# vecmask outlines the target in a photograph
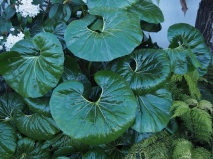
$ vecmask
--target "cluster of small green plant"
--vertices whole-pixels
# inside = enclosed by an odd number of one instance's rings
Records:
[[[139,158],[144,159],[148,158],[153,159],[178,159],[182,158],[191,159],[211,159],[213,154],[213,146],[212,139],[213,129],[212,125],[213,109],[213,105],[209,101],[203,100],[198,101],[194,99],[188,99],[184,101],[175,101],[171,109],[173,115],[171,120],[166,129],[158,133],[156,133],[150,137],[144,139],[136,144],[132,146],[126,158],[127,159]]]
[[[94,159],[153,158],[180,158],[184,156],[201,159],[210,158],[212,143],[212,114],[211,93],[212,76],[208,72],[212,58],[211,53],[205,43],[203,37],[199,31],[188,24],[180,23],[172,25],[168,30],[168,38],[170,45],[164,49],[153,43],[151,37],[147,37],[144,32],[156,32],[160,30],[164,17],[159,7],[154,4],[149,0],[33,0],[2,0],[0,4],[0,150],[0,159]],[[205,91],[209,91],[209,97],[205,96]]]

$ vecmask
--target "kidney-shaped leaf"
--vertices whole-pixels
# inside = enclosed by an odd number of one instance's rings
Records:
[[[51,118],[46,117],[37,113],[35,113],[31,115],[24,115],[22,112],[18,111],[15,116],[15,124],[19,131],[21,133],[33,139],[38,140],[46,140],[52,137],[53,137],[53,135],[59,132],[59,130],[56,126],[54,120]]]
[[[95,80],[98,85],[102,88],[102,92],[99,99],[95,102],[89,101],[82,96],[84,89],[83,85],[77,81],[68,81],[61,84],[54,90],[50,102],[50,106],[52,115],[58,126],[64,133],[77,140],[83,143],[91,145],[97,145],[110,142],[114,140],[120,136],[127,128],[131,127],[134,121],[137,105],[134,95],[127,83],[120,76],[113,72],[109,71],[101,71],[95,74]]]
[[[48,149],[43,149],[41,148],[43,143],[42,141],[38,141],[36,142],[35,140],[28,138],[25,137],[25,138],[20,139],[18,142],[16,151],[15,155],[10,159],[19,159],[23,158],[30,159],[49,159],[50,157],[50,153]]]
[[[136,96],[138,103],[138,114],[137,112],[135,123],[132,128],[138,132],[140,133],[151,132],[158,132],[162,130],[162,129],[166,127],[169,121],[171,116],[170,113],[170,109],[172,105],[172,100],[171,93],[165,89],[161,89],[152,94],[148,94],[143,96]]]
[[[139,0],[87,0],[87,5],[89,9],[90,9],[98,7],[109,7],[118,8],[125,9],[131,6],[131,4],[135,3]]]
[[[10,159],[13,155],[15,152],[16,148],[16,144],[17,140],[16,131],[13,126],[12,126],[8,123],[0,122],[0,158],[3,159]]]
[[[10,93],[6,94],[0,97],[0,120],[11,120],[13,116],[14,111],[19,109],[20,110],[22,111],[25,107],[26,105],[23,100],[23,99],[19,94],[15,93]]]
[[[32,41],[22,40],[18,42],[13,46],[12,51],[0,54],[0,65],[1,69],[0,72],[4,77],[7,83],[17,92],[26,98],[30,97],[34,98],[42,96],[48,92],[51,89],[56,86],[60,78],[63,71],[64,56],[62,48],[60,43],[58,39],[53,34],[49,33],[40,33],[35,36]]]
[[[132,5],[132,6],[129,10],[129,12],[138,14],[141,20],[151,23],[160,23],[164,21],[164,17],[162,12],[160,8],[151,2],[146,0],[138,0],[138,2]]]
[[[145,49],[140,49],[142,50],[137,50],[135,51],[130,55],[113,61],[110,66],[110,69],[115,72],[122,76],[129,84],[132,90],[133,89],[135,93],[141,95],[149,93],[155,91],[160,88],[165,84],[167,80],[170,75],[170,63],[166,56],[165,52],[163,50]]]
[[[110,8],[95,8],[90,11],[91,14],[98,15],[103,17],[103,26],[101,31],[91,30],[88,26],[97,20],[95,16],[90,15],[80,20],[76,20],[70,23],[67,28],[65,32],[65,39],[67,47],[74,55],[89,61],[110,61],[114,59],[131,53],[134,48],[139,45],[142,39],[142,33],[140,27],[140,21],[138,17],[132,14],[114,9]]]
[[[196,64],[195,66],[198,70],[200,75],[202,76],[203,75],[207,72],[208,67],[211,63],[211,60],[212,56],[210,51],[206,45],[204,41],[204,39],[201,33],[195,28],[188,24],[183,23],[179,23],[171,26],[170,27],[168,30],[168,40],[172,43],[176,42],[180,42],[181,44],[185,45],[190,48],[190,50],[187,55],[189,56],[193,65],[195,65],[194,64],[196,60],[201,63],[201,67],[197,68]]]

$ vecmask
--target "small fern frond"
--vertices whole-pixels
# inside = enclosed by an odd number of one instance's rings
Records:
[[[192,110],[191,108],[191,117],[193,125],[193,132],[190,132],[194,134],[196,139],[201,142],[206,142],[210,144],[212,140],[213,129],[212,128],[212,120],[210,114],[203,110],[197,108],[193,108]]]
[[[177,74],[173,74],[171,77],[171,82],[177,82],[180,81],[178,82],[182,81],[183,77],[183,75]]]
[[[198,79],[199,79],[199,75],[197,70],[196,70],[194,71],[193,71],[183,75],[186,81],[189,88],[190,93],[192,97],[192,98],[196,98],[200,99],[201,98],[201,94],[197,85]]]
[[[209,110],[212,115],[213,112],[213,105],[211,104],[212,103],[206,100],[201,100],[198,105],[198,109],[199,108],[208,112]]]
[[[190,111],[190,109],[186,103],[182,101],[176,101],[172,104],[171,111],[173,114],[172,118],[179,117]]]
[[[211,157],[211,153],[207,150],[202,147],[198,147],[200,148],[196,148],[192,150],[192,159],[210,159]]]
[[[183,101],[185,102],[185,103],[190,106],[194,106],[194,107],[198,105],[198,101],[195,99],[187,99]]]
[[[168,144],[166,141],[162,141],[164,142],[158,142],[154,144],[153,145],[148,147],[144,149],[144,151],[142,152],[145,158],[146,159],[170,159],[172,154]]]
[[[155,134],[150,137],[147,138],[132,146],[129,152],[125,157],[125,159],[133,159],[138,158],[135,156],[139,156],[140,159],[169,159],[171,158],[170,145],[173,139],[166,131],[162,131],[160,132]]]
[[[173,143],[173,150],[172,159],[192,159],[192,155],[191,152],[193,148],[193,146],[191,142],[185,139],[181,138],[174,140]]]
[[[209,83],[208,82],[208,80],[207,79],[203,77],[199,77],[198,81],[201,82]]]

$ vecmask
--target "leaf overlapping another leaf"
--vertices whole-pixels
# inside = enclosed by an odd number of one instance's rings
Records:
[[[175,43],[178,44],[178,42],[185,47],[186,47],[187,52],[186,56],[187,55],[190,60],[189,66],[190,64],[193,65],[197,70],[198,68],[199,74],[200,76],[204,75],[207,71],[209,66],[210,66],[212,57],[211,53],[209,49],[206,45],[204,41],[204,39],[200,32],[195,28],[188,24],[182,23],[177,23],[179,24],[175,24],[169,27],[168,32],[168,39],[171,43]],[[181,54],[184,52],[180,52]],[[185,63],[184,60],[183,63]]]
[[[59,41],[53,34],[49,33],[40,33],[35,36],[32,41],[24,40],[19,41],[15,44],[10,52],[5,52],[0,55],[0,65],[1,69],[0,72],[3,76],[8,84],[17,92],[22,96],[27,98],[31,97],[32,98],[41,97],[54,87],[56,86],[60,78],[63,71],[64,56],[63,52],[62,47]]]
[[[170,109],[172,105],[172,101],[171,94],[168,90],[164,89],[160,89],[154,93],[141,96],[138,95],[136,96],[138,104],[138,111],[137,113],[135,122],[132,128],[138,132],[142,133],[147,132],[158,132],[165,128],[169,122],[170,118],[171,118]]]
[[[130,55],[117,60],[117,59],[112,62],[109,66],[111,70],[117,73],[123,77],[129,84],[134,93],[138,95],[142,95],[146,94],[151,93],[159,89],[165,85],[167,81],[170,76],[170,63],[163,50],[146,49],[142,49],[140,50],[136,50]],[[134,63],[135,61],[135,66],[131,66],[131,61],[132,59]]]
[[[8,123],[0,122],[0,158],[5,159],[9,159],[14,155],[16,148],[16,144],[17,140],[16,131],[14,127]]]
[[[120,76],[113,72],[109,71],[101,71],[95,74],[95,80],[98,85],[102,88],[102,92],[100,97],[96,102],[91,102],[86,99],[82,96],[84,89],[83,85],[77,81],[68,81],[61,84],[54,90],[50,102],[50,106],[53,118],[60,129],[66,134],[78,141],[91,145],[95,145],[107,143],[112,141],[119,137],[125,130],[132,126],[133,122],[134,122],[137,104],[133,93],[127,83]]]
[[[142,32],[140,28],[140,21],[138,17],[133,14],[111,8],[110,7],[106,8],[102,7],[103,8],[94,8],[89,12],[94,15],[102,16],[103,22],[103,27],[101,31],[97,31],[89,29],[88,26],[92,24],[96,20],[96,16],[88,15],[82,19],[71,22],[68,26],[65,32],[65,39],[67,47],[74,55],[86,60],[91,61],[110,61],[114,59],[131,53],[135,47],[139,45],[142,39]]]

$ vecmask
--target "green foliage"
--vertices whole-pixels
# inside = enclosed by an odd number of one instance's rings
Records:
[[[205,74],[211,62],[211,53],[205,44],[201,33],[190,25],[182,23],[172,25],[168,31],[169,48],[163,49],[149,37],[145,36],[144,31],[159,31],[161,27],[160,23],[164,21],[164,17],[160,8],[149,0],[83,0],[34,0],[33,4],[39,5],[40,9],[36,15],[30,15],[31,10],[27,10],[26,16],[16,11],[18,6],[23,5],[20,1],[10,0],[2,0],[0,6],[0,127],[0,158],[24,158],[37,159],[42,158],[46,159],[65,158],[75,159],[90,158],[102,158],[123,159],[132,145],[134,145],[130,151],[133,157],[150,158],[181,158],[185,153],[189,156],[198,156],[199,152],[208,154],[208,145],[202,149],[193,145],[211,143],[212,133],[212,123],[211,118],[212,106],[209,102],[202,100],[196,103],[192,101],[176,102],[172,105],[172,100],[192,98],[200,99],[201,95],[197,86],[198,79]],[[181,151],[181,144],[185,147],[186,151]],[[174,119],[169,124],[172,114]],[[166,130],[176,135],[170,135]],[[175,128],[178,124],[179,129]],[[179,135],[175,134],[177,130]]]
[[[132,146],[129,152],[125,157],[125,159],[134,159],[140,157],[138,158],[145,159],[149,158],[158,159],[167,159],[171,158],[171,155],[169,151],[168,152],[172,139],[173,139],[172,137],[168,137],[168,132],[165,131],[161,131],[161,132],[151,136],[151,137],[145,139]]]
[[[182,101],[175,101],[172,106],[171,110],[173,114],[172,118],[174,118],[179,121],[178,123],[179,127],[178,131],[173,131],[173,134],[171,134],[171,131],[167,131],[169,128],[169,124],[166,129],[158,133],[156,133],[150,137],[144,139],[133,145],[128,153],[125,158],[128,159],[133,159],[137,158],[146,159],[150,158],[155,159],[171,159],[169,158],[178,159],[192,159],[190,158],[211,159],[212,138],[213,128],[212,122],[211,111],[213,107],[210,102],[203,100],[199,102],[194,99],[189,99],[184,102]],[[173,125],[174,127],[174,123],[170,123]]]
[[[175,159],[190,159],[192,157],[192,153],[191,153],[193,146],[191,142],[187,140],[180,138],[173,141],[173,151],[172,158]]]
[[[173,95],[173,99],[178,100],[184,100],[188,98],[192,98],[199,99],[201,98],[201,94],[199,89],[198,86],[199,76],[198,71],[194,70],[195,71],[192,71],[182,75],[178,74],[173,74],[171,78],[171,83],[172,81],[171,87]],[[186,86],[183,86],[184,85]]]
[[[182,120],[185,127],[189,132],[194,139],[200,142],[206,142],[210,144],[212,140],[212,135],[213,131],[212,126],[212,118],[210,114],[208,113],[208,109],[210,109],[210,111],[213,107],[208,101],[202,101],[198,103],[196,100],[190,99],[189,101],[189,98],[186,102],[178,101],[174,102],[173,107],[172,105],[173,119],[174,117],[178,117]],[[206,111],[205,109],[203,110],[204,107],[206,107],[206,103],[209,103],[208,108]]]

